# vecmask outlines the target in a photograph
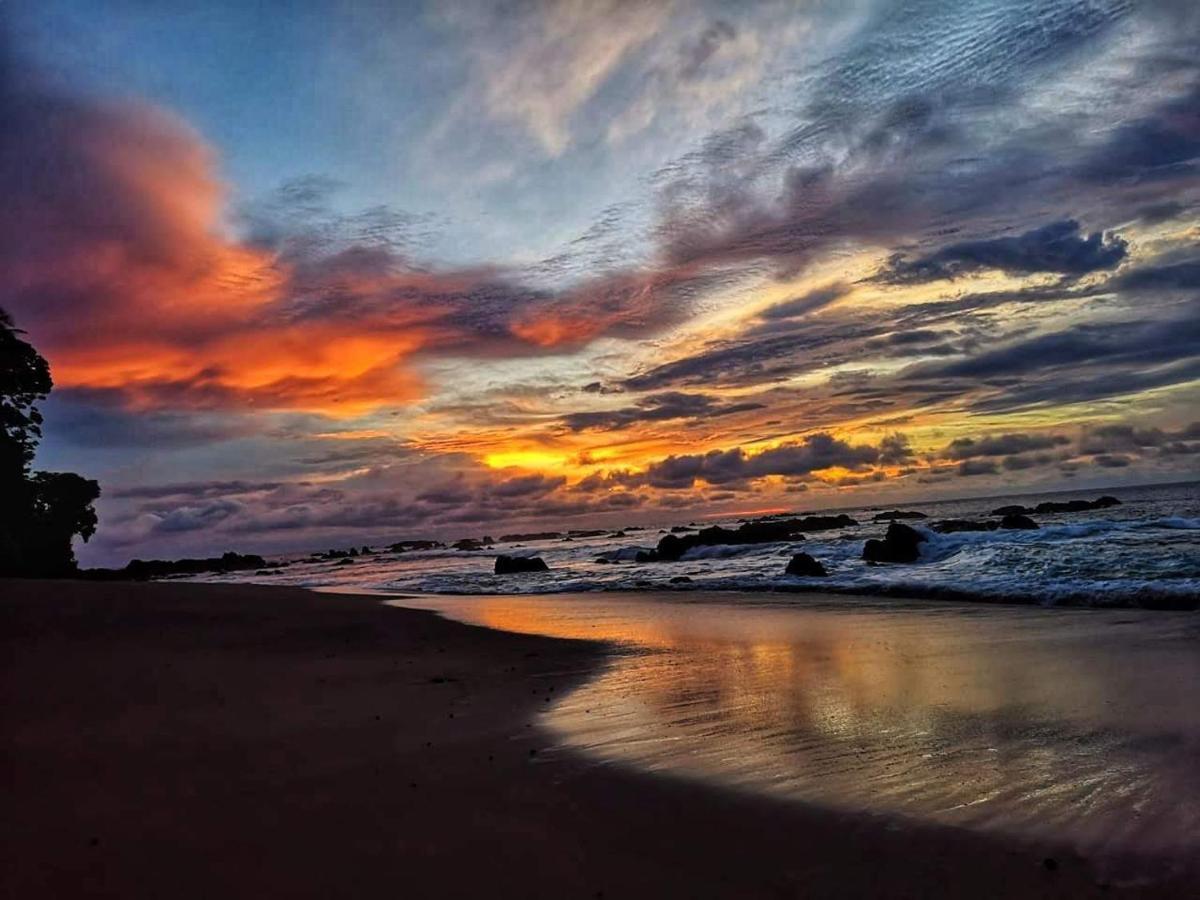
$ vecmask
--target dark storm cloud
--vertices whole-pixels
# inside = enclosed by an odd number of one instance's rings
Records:
[[[117,499],[138,499],[191,498],[204,499],[216,497],[229,497],[266,492],[281,487],[281,483],[272,481],[252,482],[238,480],[218,481],[187,482],[157,485],[134,486],[106,491],[107,496]]]
[[[1053,434],[1039,434],[1009,433],[981,438],[960,438],[951,442],[944,452],[945,456],[951,459],[960,460],[982,457],[1006,456],[1036,450],[1042,450],[1070,444],[1070,439],[1063,435]]]
[[[1195,178],[1197,174],[1197,162],[1200,151],[1200,85],[1196,85],[1191,91],[1164,104],[1151,116],[1120,125],[1113,131],[1107,142],[1081,164],[1079,170],[1081,177],[1090,182],[1106,184],[1117,182],[1156,182]],[[1180,65],[1195,70],[1196,58],[1193,52],[1190,62],[1180,61]],[[1189,35],[1185,32],[1179,36],[1186,41]]]
[[[1184,447],[1188,442],[1200,440],[1200,421],[1175,431],[1152,428],[1140,428],[1126,423],[1110,424],[1086,429],[1079,442],[1079,451],[1086,454],[1135,453],[1151,449]]]
[[[960,463],[956,469],[956,475],[964,477],[971,477],[975,476],[996,474],[998,471],[997,465],[994,460],[986,459],[968,459]]]
[[[666,392],[645,397],[639,400],[632,406],[606,411],[573,413],[563,417],[563,422],[571,431],[598,430],[617,430],[641,423],[658,422],[682,419],[703,419],[725,416],[764,408],[764,404],[751,402],[737,402],[731,403],[710,395],[678,392]]]
[[[726,485],[774,475],[799,478],[818,470],[836,467],[857,469],[879,462],[881,452],[879,447],[868,445],[852,445],[822,432],[807,437],[800,442],[783,445],[753,454],[740,447],[703,454],[671,456],[651,465],[640,479],[651,486],[668,489],[684,489],[692,487],[698,479],[716,485]],[[889,453],[896,453],[894,443],[889,449]]]
[[[1040,403],[1065,403],[1097,399],[1178,384],[1200,377],[1200,322],[1194,302],[1176,310],[1175,317],[1159,320],[1123,320],[1084,324],[1014,342],[948,363],[921,364],[902,374],[900,381],[908,381],[915,391],[939,384],[962,393],[972,408],[995,411],[1013,409]]]
[[[801,296],[774,305],[763,311],[759,316],[765,320],[784,319],[799,317],[818,310],[845,296],[850,290],[849,286],[843,283],[836,283],[814,289]]]
[[[891,283],[910,284],[952,279],[978,270],[992,269],[1011,274],[1052,273],[1073,276],[1114,268],[1126,257],[1128,243],[1117,235],[1106,236],[1097,231],[1085,236],[1076,220],[1061,220],[1016,236],[950,244],[927,256],[910,260],[895,255],[879,279]]]
[[[1116,279],[1114,286],[1129,290],[1158,290],[1162,291],[1200,289],[1200,258],[1158,265],[1146,265],[1132,270]]]

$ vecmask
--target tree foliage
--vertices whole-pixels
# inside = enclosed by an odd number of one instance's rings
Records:
[[[98,483],[73,473],[33,472],[31,468],[41,433],[42,418],[36,404],[47,396],[53,387],[48,362],[24,339],[8,314],[0,308],[0,575],[45,576],[68,574],[77,569],[71,543],[76,534],[87,540],[94,532],[98,521],[93,505],[101,492]]]

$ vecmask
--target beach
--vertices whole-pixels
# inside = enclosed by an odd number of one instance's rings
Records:
[[[2,879],[5,897],[407,896],[633,897],[642,896],[1188,896],[1199,884],[1194,866],[1163,868],[1158,878],[1114,879],[1111,867],[1043,837],[1033,840],[828,808],[642,769],[582,753],[557,739],[543,712],[614,667],[611,644],[475,627],[363,597],[248,585],[2,581],[0,587],[3,622],[5,805]]]

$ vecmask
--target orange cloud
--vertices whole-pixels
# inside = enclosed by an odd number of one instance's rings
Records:
[[[251,243],[235,238],[223,218],[228,194],[217,176],[214,151],[183,121],[155,107],[78,99],[25,84],[0,93],[0,110],[8,124],[0,140],[0,187],[8,201],[0,214],[0,278],[8,289],[6,303],[50,359],[59,387],[105,391],[131,407],[290,409],[350,416],[419,398],[423,390],[414,357],[432,349],[461,354],[526,354],[549,348],[580,345],[608,330],[630,327],[642,313],[650,282],[616,282],[577,296],[554,297],[505,282],[490,271],[436,272],[409,267],[387,244]]]

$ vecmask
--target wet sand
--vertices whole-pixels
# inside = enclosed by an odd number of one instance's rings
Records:
[[[598,763],[559,747],[541,725],[542,710],[610,665],[605,644],[490,631],[361,598],[255,586],[0,581],[4,793],[0,880],[6,897],[452,897],[1117,896],[1193,896],[1200,881],[1192,870],[1152,883],[1107,883],[1093,861],[1047,842],[1026,843],[959,829],[836,812]]]

